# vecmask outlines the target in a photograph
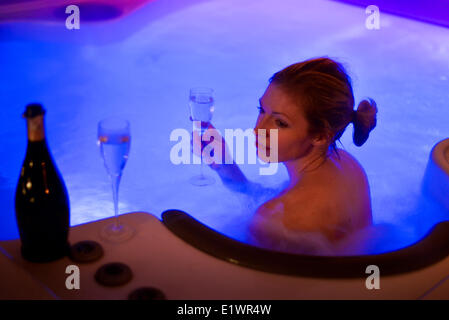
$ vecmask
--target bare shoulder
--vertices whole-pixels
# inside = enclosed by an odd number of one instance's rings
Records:
[[[309,231],[318,231],[330,224],[337,223],[335,215],[332,214],[332,208],[328,205],[334,201],[327,201],[325,187],[315,184],[308,186],[304,185],[300,188],[293,188],[266,202],[259,207],[256,212],[257,216],[272,220],[281,221],[286,228],[294,230]]]
[[[283,214],[285,210],[285,205],[284,200],[282,196],[281,196],[274,198],[264,203],[258,207],[255,213],[256,216],[267,218],[276,218],[280,219]]]
[[[371,209],[368,183],[364,170],[358,161],[346,151],[339,149],[339,157],[333,157],[321,168],[304,177],[297,185],[290,189],[284,191],[276,197],[262,204],[256,211],[256,216],[267,218],[273,221],[281,222],[288,229],[302,231],[320,231],[327,235],[329,239],[337,239],[336,231],[340,228],[349,229],[368,224],[371,220]]]
[[[331,159],[335,166],[339,168],[346,174],[354,173],[357,174],[361,174],[365,175],[365,172],[362,166],[356,158],[344,149],[338,149],[338,153],[339,157],[335,155],[332,156]]]
[[[368,188],[367,177],[364,169],[357,159],[348,152],[342,149],[338,149],[338,157],[336,153],[331,154],[322,167],[305,177],[303,183],[307,185],[307,189],[318,190],[329,195],[337,195],[341,198],[345,192],[349,190],[356,191],[362,188]]]

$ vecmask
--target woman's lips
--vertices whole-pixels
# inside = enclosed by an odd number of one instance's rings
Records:
[[[270,150],[270,147],[266,145],[264,145],[259,142],[258,141],[257,137],[255,143],[256,148],[264,148],[268,150],[269,148]]]

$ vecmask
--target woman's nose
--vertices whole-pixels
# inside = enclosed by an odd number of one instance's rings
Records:
[[[264,130],[267,137],[269,136],[269,129],[270,129],[267,122],[262,119],[258,119],[258,120],[254,129],[253,128],[254,133],[256,136],[260,133],[261,134],[263,134],[263,131],[259,132],[259,129]]]
[[[269,134],[270,130],[267,128],[262,127],[258,126],[256,126],[253,130],[254,133],[257,139],[258,135],[259,136],[264,134],[265,132],[265,136],[268,140],[270,135]]]
[[[256,124],[255,128],[253,130],[255,136],[257,137],[259,132],[257,131],[260,129],[260,125],[258,124]]]
[[[259,116],[257,119],[255,127],[253,130],[255,135],[257,136],[258,132],[258,130],[262,128],[263,126],[263,117]]]
[[[256,126],[253,130],[254,135],[257,136],[258,129],[257,124]]]

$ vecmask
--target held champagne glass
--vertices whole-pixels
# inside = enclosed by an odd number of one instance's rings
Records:
[[[214,107],[214,94],[213,89],[204,87],[196,87],[190,89],[189,101],[190,113],[190,120],[194,122],[193,129],[199,131],[201,140],[212,118]],[[202,153],[201,151],[200,160],[201,161],[200,168],[200,174],[190,178],[190,183],[197,186],[204,186],[213,184],[216,180],[214,178],[203,173],[203,164]],[[195,126],[199,124],[199,127]]]
[[[98,123],[98,142],[105,166],[111,179],[113,195],[114,208],[115,218],[113,223],[105,226],[101,231],[100,234],[103,239],[113,242],[118,243],[128,240],[134,235],[135,231],[130,225],[122,224],[119,220],[118,214],[119,208],[118,193],[122,172],[126,164],[128,158],[130,147],[130,126],[128,121],[120,118],[109,118],[103,120]]]

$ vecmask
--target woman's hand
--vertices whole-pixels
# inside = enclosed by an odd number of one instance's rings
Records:
[[[230,155],[227,149],[226,143],[224,139],[215,127],[210,123],[209,123],[204,134],[203,135],[203,139],[201,140],[199,128],[197,130],[193,130],[192,135],[192,145],[193,153],[199,157],[200,157],[203,152],[203,161],[208,164],[214,169],[221,165],[225,163],[226,155],[230,159]],[[219,143],[216,142],[208,148],[215,147],[212,151],[210,149],[205,151],[205,147],[214,141],[217,141],[218,139]],[[215,153],[218,147],[221,151],[221,155],[218,153],[215,157]]]
[[[199,130],[193,130],[192,135],[192,145],[193,153],[200,157],[203,153],[203,161],[209,165],[214,170],[215,170],[220,177],[224,185],[235,191],[244,192],[248,186],[249,183],[245,176],[238,166],[233,160],[226,143],[224,139],[218,131],[210,122],[201,142],[201,139]]]

